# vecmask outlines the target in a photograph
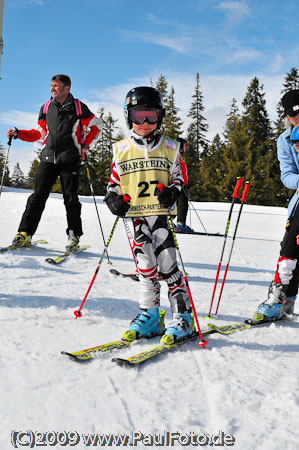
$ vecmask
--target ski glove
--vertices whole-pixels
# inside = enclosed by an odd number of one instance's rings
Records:
[[[161,205],[165,208],[169,208],[170,207],[176,202],[179,195],[179,191],[177,188],[173,187],[163,187],[163,189],[157,193],[159,204]]]
[[[130,209],[130,204],[127,202],[130,201],[130,197],[126,195],[119,195],[114,192],[109,192],[104,199],[112,213],[113,214],[120,217],[124,217],[129,209]]]

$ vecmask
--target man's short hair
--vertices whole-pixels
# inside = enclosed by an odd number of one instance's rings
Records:
[[[71,80],[69,76],[67,75],[61,74],[57,74],[52,77],[51,81],[59,81],[63,83],[65,87],[66,86],[71,86]]]

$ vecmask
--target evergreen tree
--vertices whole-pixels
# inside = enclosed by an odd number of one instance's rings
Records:
[[[34,189],[36,172],[37,168],[39,165],[41,161],[41,152],[42,140],[41,138],[38,142],[39,146],[40,147],[35,150],[36,155],[34,159],[31,163],[26,179],[28,189]]]
[[[222,153],[218,160],[218,169],[217,188],[219,196],[219,201],[226,201],[231,202],[231,195],[237,179],[239,177],[246,177],[246,179],[252,179],[252,171],[253,163],[252,158],[251,145],[253,138],[249,138],[247,128],[244,121],[239,116],[237,111],[234,111],[234,104],[232,104],[232,108],[227,120],[224,133],[225,137],[225,143],[222,147]]]
[[[178,113],[179,109],[175,105],[175,101],[174,97],[175,91],[172,86],[169,96],[167,100],[167,106],[166,111],[165,118],[163,122],[163,133],[168,136],[174,139],[178,138],[182,134],[181,128],[183,124],[182,120],[179,118]]]
[[[36,157],[31,163],[31,164],[27,177],[27,185],[28,189],[34,189],[35,181],[35,177],[37,168],[40,163],[39,157]]]
[[[240,115],[239,110],[237,105],[237,101],[234,97],[231,103],[231,108],[229,114],[228,113],[223,133],[224,139],[225,144],[229,144],[231,138],[231,134],[232,134],[237,124],[239,123],[240,119]]]
[[[123,138],[124,138],[124,133],[120,131],[118,126],[116,126],[117,120],[114,120],[110,112],[105,116],[104,108],[100,108],[99,115],[103,122],[103,131],[100,138],[87,154],[89,173],[95,195],[105,195],[111,171],[112,157],[112,147],[115,142]],[[84,169],[83,168],[80,179],[80,193],[84,195],[90,195],[90,188],[88,179]]]
[[[208,147],[208,141],[205,136],[205,134],[208,130],[208,125],[204,116],[203,115],[204,108],[203,103],[203,96],[200,88],[199,79],[199,75],[197,72],[196,79],[196,83],[194,95],[192,96],[193,100],[188,115],[191,119],[191,122],[187,130],[187,145],[186,160],[188,168],[190,188],[191,197],[195,200],[200,200],[200,186],[199,188],[200,181],[198,176],[198,172],[200,168],[200,163],[201,153],[206,151]]]
[[[160,133],[163,134],[167,135],[166,128],[167,130],[166,123],[168,111],[168,98],[169,100],[168,91],[168,84],[165,77],[161,74],[156,84],[156,89],[158,89],[161,94],[163,98],[164,108],[165,106],[166,112],[165,119],[164,119],[162,124],[160,128]]]
[[[231,201],[231,195],[238,176],[244,176],[245,172],[250,173],[251,161],[251,156],[248,150],[249,145],[248,138],[244,122],[241,119],[236,100],[233,98],[230,111],[227,117],[223,133],[224,141],[222,142],[218,133],[215,137],[208,151],[203,153],[201,163],[200,179],[203,183],[206,190],[206,195],[205,200],[209,200],[209,190],[212,195],[211,200],[216,201]]]
[[[221,170],[219,163],[223,157],[223,150],[224,144],[221,139],[220,135],[217,133],[214,138],[211,144],[206,151],[203,152],[199,167],[199,178],[198,191],[197,193],[201,201],[222,201],[219,192],[219,185],[221,185],[223,180],[223,170]]]
[[[0,143],[0,179],[2,182],[2,177],[3,177],[3,185],[8,186],[10,186],[10,174],[8,165],[8,161],[6,161],[6,157],[7,155],[4,150],[3,146]],[[3,176],[4,166],[5,167],[5,171],[4,178]]]
[[[26,180],[23,172],[20,167],[19,162],[17,162],[13,170],[12,176],[11,179],[11,186],[15,187],[16,188],[26,188]]]
[[[245,126],[247,137],[247,150],[250,154],[251,165],[247,166],[247,170],[244,174],[246,178],[251,180],[252,186],[250,198],[251,203],[267,205],[271,204],[271,198],[273,198],[273,187],[279,182],[280,174],[276,169],[276,159],[273,154],[273,135],[269,118],[266,109],[263,89],[263,85],[260,86],[258,78],[254,77],[248,86],[246,94],[242,103],[244,108],[242,116],[242,121]]]

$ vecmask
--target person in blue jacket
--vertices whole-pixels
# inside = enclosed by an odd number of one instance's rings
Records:
[[[299,110],[299,89],[289,91],[283,96],[281,101],[284,109],[284,114],[286,125],[286,130],[279,137],[277,141],[277,153],[280,164],[281,176],[281,180],[287,188],[296,190],[296,191],[289,204],[288,212],[289,218],[287,223],[286,230],[281,246],[280,253],[274,278],[271,282],[269,287],[267,299],[259,306],[253,318],[256,321],[266,321],[279,319],[285,315],[293,313],[296,298],[298,291],[299,255],[299,207],[297,207],[299,203]]]

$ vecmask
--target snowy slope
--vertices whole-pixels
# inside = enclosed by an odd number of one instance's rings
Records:
[[[138,353],[158,342],[158,338],[150,342],[139,342],[122,351],[103,355],[91,363],[79,364],[60,354],[61,350],[73,351],[118,339],[138,312],[138,282],[115,277],[109,273],[110,266],[104,261],[82,312],[82,318],[75,320],[73,312],[80,306],[104,248],[92,198],[82,197],[82,215],[85,233],[80,242],[91,245],[90,249],[58,267],[47,264],[44,259],[62,251],[65,244],[65,212],[61,195],[51,195],[35,237],[47,239],[49,244],[0,255],[0,329],[2,345],[0,369],[0,395],[1,403],[0,450],[13,448],[10,442],[12,430],[34,430],[37,440],[43,437],[35,432],[49,433],[44,437],[50,441],[54,431],[60,440],[65,432],[78,432],[68,435],[69,445],[63,448],[85,449],[92,445],[84,444],[83,434],[93,433],[106,434],[144,434],[144,442],[135,440],[136,448],[150,445],[151,434],[157,441],[164,436],[164,448],[170,447],[169,433],[181,433],[180,441],[173,439],[172,448],[181,448],[187,441],[192,448],[196,434],[201,436],[201,447],[205,439],[221,432],[235,437],[234,449],[293,450],[298,448],[299,391],[298,387],[299,353],[298,322],[284,323],[240,332],[229,336],[211,335],[206,350],[200,349],[195,342],[184,345],[179,350],[162,355],[154,361],[134,369],[118,367],[110,361],[112,356]],[[259,302],[264,300],[275,266],[287,213],[284,208],[254,206],[245,204],[218,315],[212,320],[217,323],[240,322],[250,316]],[[222,237],[178,236],[202,329],[208,323],[204,317],[208,312],[217,267],[223,242]],[[0,247],[9,244],[16,232],[29,192],[5,188],[0,199],[1,229]],[[218,203],[193,203],[208,232],[224,232],[230,205]],[[120,221],[108,250],[115,269],[133,272],[134,266],[123,225]],[[106,238],[115,219],[99,197],[98,205]],[[162,303],[169,321],[170,313],[166,289],[162,283]],[[192,226],[201,232],[201,226],[193,211]],[[239,205],[236,205],[230,231],[232,235]],[[19,435],[23,447],[29,438]],[[227,254],[230,247],[230,239],[227,244]],[[121,448],[114,443],[111,448]]]

